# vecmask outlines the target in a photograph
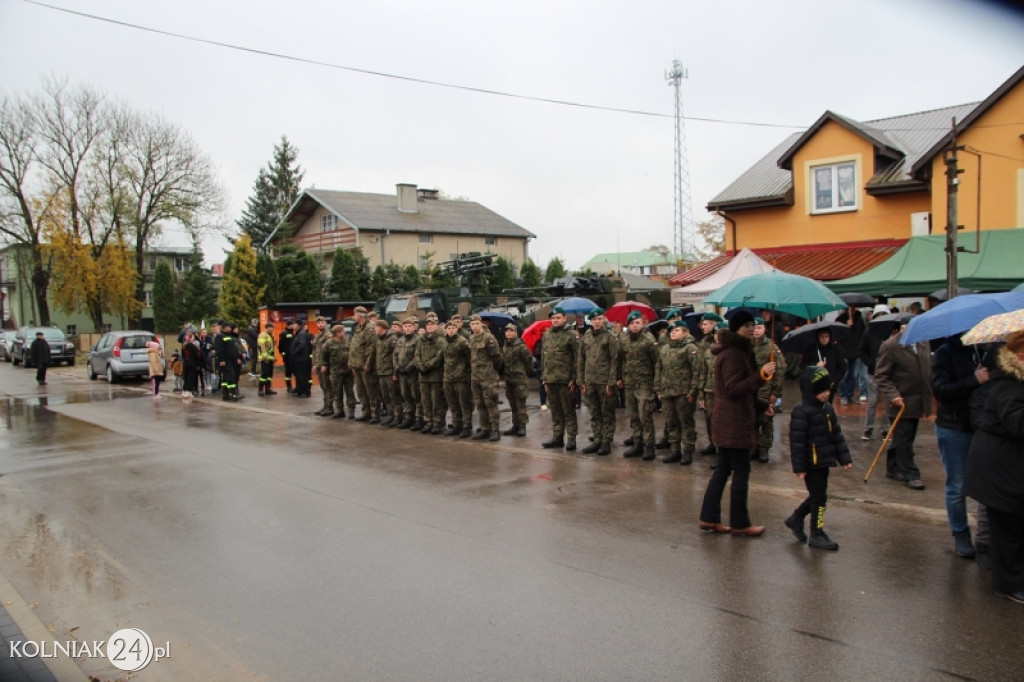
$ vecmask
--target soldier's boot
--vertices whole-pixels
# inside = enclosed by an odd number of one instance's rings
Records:
[[[442,432],[442,427],[439,423],[431,429],[430,433],[433,435],[441,435],[443,431]]]
[[[423,435],[431,435],[434,425],[428,422],[423,425],[419,432]]]
[[[635,439],[631,436],[623,441],[623,445],[628,446],[633,446],[635,443]]]
[[[410,428],[414,423],[412,419],[405,419],[398,423],[397,428],[402,430]]]
[[[486,430],[480,429],[472,438],[475,440],[480,440],[489,439],[491,434],[490,430]]]
[[[643,457],[642,457],[644,461],[651,461],[656,459],[656,450],[654,444],[649,444],[644,447]]]
[[[489,432],[488,440],[492,442],[499,441],[501,437],[501,433],[496,429]]]
[[[758,453],[759,454],[758,458],[759,462],[763,463],[767,463],[770,461],[769,452],[769,448],[759,448]]]
[[[600,450],[602,443],[595,441],[589,445],[581,449],[581,453],[586,454],[596,454]]]
[[[348,415],[348,419],[353,420],[357,419],[356,418],[356,417],[354,409],[350,409]]]
[[[513,436],[517,434],[519,428],[515,423],[511,427],[501,432],[503,436],[504,435],[509,436]]]
[[[424,427],[425,423],[421,420],[415,420],[409,428],[410,431],[421,431]]]
[[[682,453],[678,446],[675,446],[670,454],[667,455],[662,458],[662,463],[676,463],[682,461]]]
[[[371,417],[369,414],[365,413],[355,419],[355,421],[360,422],[366,422],[370,421]]]
[[[606,441],[601,443],[598,452],[597,450],[598,455],[605,456],[609,455],[611,452],[611,443]]]
[[[682,457],[680,461],[680,465],[686,466],[692,464],[694,451],[694,447],[687,447],[682,454]]]
[[[379,416],[374,415],[369,421],[368,423],[371,424],[377,424],[381,423],[381,420]]]
[[[346,415],[343,409],[337,409],[339,410],[335,410],[334,415],[333,413],[332,419],[343,419],[347,416]]]
[[[515,435],[521,437],[525,436],[526,435],[526,431],[525,426],[521,425],[516,429],[516,431]]]
[[[654,447],[657,449],[668,449],[672,446],[668,440],[667,435],[663,434],[661,439],[655,443]]]
[[[574,436],[567,437],[565,447],[566,451],[575,451],[577,446],[576,443],[576,437]]]
[[[456,436],[459,434],[459,429],[458,429],[453,426],[447,428],[443,435],[447,437]]]
[[[460,439],[470,438],[472,435],[471,426],[467,425],[462,428],[458,435]]]
[[[623,458],[632,458],[641,456],[644,451],[643,442],[639,439],[630,438],[629,440],[632,441],[632,446],[623,453]]]
[[[557,435],[559,436],[554,436],[549,440],[541,443],[542,448],[548,449],[555,448],[559,448],[564,447],[565,443],[562,435]]]

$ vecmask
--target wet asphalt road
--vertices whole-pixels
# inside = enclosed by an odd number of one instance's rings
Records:
[[[858,467],[848,474],[833,472],[827,528],[842,549],[827,554],[796,543],[781,522],[804,494],[775,447],[772,463],[752,465],[751,516],[770,530],[759,539],[701,535],[695,526],[711,458],[687,467],[621,459],[621,450],[606,458],[540,450],[550,418],[533,409],[527,438],[480,444],[310,416],[321,404],[280,395],[260,401],[251,387],[244,402],[154,400],[137,384],[114,385],[86,381],[82,367],[52,370],[48,387],[36,387],[33,372],[0,364],[0,569],[58,639],[104,640],[121,627],[143,628],[157,644],[171,642],[171,655],[131,679],[541,680],[1020,679],[1022,607],[993,597],[987,571],[954,555],[942,503],[941,474],[930,424],[922,424],[919,459],[928,490],[916,493],[884,478],[884,463],[867,486],[861,481],[879,440],[862,447],[856,407],[843,417]],[[103,659],[82,659],[82,670],[101,679],[117,679],[119,672]]]

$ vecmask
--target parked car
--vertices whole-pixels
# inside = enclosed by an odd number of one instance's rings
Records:
[[[87,377],[92,380],[104,375],[109,384],[127,377],[143,377],[149,375],[149,364],[146,343],[152,341],[160,342],[159,338],[150,332],[139,330],[109,332],[103,335],[97,344],[91,347],[87,362]]]
[[[10,351],[11,346],[17,331],[11,330],[7,330],[0,332],[0,354],[5,362],[11,362],[12,358]]]
[[[60,329],[52,327],[22,326],[16,333],[10,349],[12,360],[15,365],[23,364],[27,367],[31,365],[30,352],[30,347],[35,338],[37,332],[42,332],[50,347],[51,359],[49,364],[54,365],[65,363],[69,366],[75,365],[75,345],[68,340]]]

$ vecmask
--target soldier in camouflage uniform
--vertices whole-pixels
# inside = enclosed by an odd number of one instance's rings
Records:
[[[444,415],[442,410],[441,397],[443,389],[443,352],[446,344],[438,332],[438,318],[432,314],[428,314],[425,320],[425,333],[421,338],[415,349],[415,361],[420,380],[420,397],[423,405],[424,425],[420,433],[438,435],[442,433]]]
[[[667,323],[665,327],[658,332],[657,341],[659,348],[669,344],[670,337],[670,330],[676,321],[682,320],[682,314],[680,309],[676,308],[672,308],[666,312],[665,319]],[[669,433],[668,421],[666,420],[661,437],[655,444],[655,449],[668,449],[670,445],[668,437]],[[660,397],[656,397],[657,403],[657,409],[663,411],[663,407]]]
[[[343,325],[333,325],[330,330],[331,336],[324,345],[323,358],[330,377],[330,383],[333,394],[332,398],[333,418],[340,419],[346,416],[344,400],[348,399],[348,415],[350,419],[355,419],[354,394],[352,376],[348,366],[349,342],[345,335],[345,329]]]
[[[576,375],[591,418],[592,443],[581,450],[584,454],[610,455],[616,427],[616,401],[617,385],[622,376],[618,341],[607,325],[603,309],[596,308],[586,315],[591,325],[580,342]]]
[[[642,456],[644,460],[653,460],[655,456],[655,432],[653,418],[654,396],[654,376],[657,362],[658,348],[654,336],[645,330],[645,321],[640,311],[632,311],[627,318],[627,328],[620,339],[622,370],[622,383],[626,396],[626,407],[633,435],[627,442],[631,447],[623,453],[624,458]]]
[[[388,323],[384,320],[378,320],[375,324],[377,338],[375,344],[375,368],[383,407],[387,410],[387,415],[381,417],[381,425],[387,427],[396,426],[401,410],[396,399],[395,388],[396,383],[395,379],[394,352],[397,339],[390,329]]]
[[[566,318],[564,310],[560,307],[555,307],[551,314],[552,326],[543,334],[541,354],[542,379],[547,392],[548,404],[551,413],[553,434],[551,439],[542,443],[542,447],[547,448],[565,447],[568,451],[576,450],[577,418],[575,403],[576,373],[578,346],[575,330],[566,326]]]
[[[319,332],[313,341],[313,375],[317,377],[321,388],[323,404],[321,410],[314,413],[317,415],[327,417],[333,416],[333,393],[330,383],[330,378],[324,356],[324,348],[327,341],[330,337],[330,333],[327,328],[327,322],[325,316],[317,316],[316,323]]]
[[[355,325],[350,346],[349,365],[352,372],[355,386],[359,401],[362,406],[362,412],[357,421],[370,421],[373,415],[366,377],[365,364],[371,347],[368,343],[375,334],[372,327],[368,322],[367,309],[362,306],[357,306],[354,310],[353,317],[355,321]]]
[[[701,366],[698,378],[698,392],[697,396],[698,406],[704,411],[706,431],[710,443],[699,452],[703,455],[715,454],[716,450],[713,439],[712,428],[712,417],[714,406],[714,357],[709,350],[715,339],[716,326],[724,321],[718,314],[708,312],[703,314],[700,324],[703,335],[697,346],[700,352]]]
[[[471,388],[480,421],[480,430],[473,439],[482,439],[487,438],[491,441],[500,440],[500,414],[498,406],[498,387],[502,356],[501,351],[495,338],[485,326],[479,315],[471,315],[470,320],[471,333],[469,341],[471,352]]]
[[[777,364],[774,375],[768,380],[762,383],[758,391],[758,398],[767,400],[772,409],[772,417],[760,412],[757,419],[758,439],[758,447],[753,456],[763,463],[768,463],[774,435],[773,418],[776,399],[782,395],[786,366],[784,356],[778,346],[765,334],[766,330],[765,320],[756,316],[754,330],[753,349],[758,370],[771,361]]]
[[[364,367],[366,372],[364,377],[371,406],[372,416],[368,423],[377,425],[383,419],[385,410],[381,398],[381,390],[378,376],[376,370],[376,352],[375,354],[377,336],[376,329],[376,324],[379,318],[375,311],[371,310],[367,314],[368,323],[362,334],[368,335],[365,341],[367,352],[367,362]]]
[[[469,438],[472,434],[472,422],[473,398],[470,386],[471,372],[471,352],[469,342],[460,332],[462,323],[451,319],[445,325],[446,341],[443,353],[444,361],[443,389],[452,417],[452,425],[443,435],[452,436],[457,435],[461,438]]]
[[[424,425],[422,407],[419,395],[419,377],[415,362],[415,351],[420,339],[418,332],[419,326],[419,320],[414,316],[408,316],[403,320],[402,325],[403,336],[398,340],[395,351],[395,368],[399,378],[399,387],[403,407],[402,420],[397,426],[401,429],[410,428],[415,431],[421,430]]]
[[[662,461],[668,463],[691,464],[695,449],[696,435],[694,416],[696,406],[697,380],[701,367],[700,353],[684,322],[679,318],[669,329],[669,337],[666,343],[660,346],[655,375],[655,390],[661,397],[671,451]]]
[[[533,369],[533,357],[526,345],[518,336],[518,328],[510,323],[505,326],[505,343],[502,349],[503,371],[506,393],[512,415],[512,425],[502,435],[526,436],[525,427],[529,420],[526,408],[526,403],[528,392],[528,381]]]

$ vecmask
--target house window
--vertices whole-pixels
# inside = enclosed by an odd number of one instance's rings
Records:
[[[428,260],[426,256],[419,255],[417,259],[417,266],[419,270],[424,271],[426,270],[428,264]]]
[[[812,167],[812,173],[814,197],[813,213],[822,213],[855,210],[857,197],[856,164],[852,162],[844,162],[835,164]]]
[[[432,244],[432,234],[419,234],[419,243],[424,244]]]
[[[77,336],[77,325],[70,324],[66,326],[66,337],[73,337]]]
[[[338,223],[337,216],[332,214],[326,214],[321,216],[321,221],[322,231],[325,232],[333,231],[338,229]]]
[[[484,241],[485,246],[495,246],[497,243],[497,238],[492,236],[489,237],[485,236]]]
[[[176,256],[174,259],[174,266],[175,272],[181,273],[185,273],[189,271],[191,262],[191,257]]]
[[[148,290],[144,292],[144,307],[151,308],[152,306],[152,292]]]
[[[147,271],[151,272],[155,272],[158,261],[157,256],[153,255],[149,255],[147,258],[147,264],[146,262]]]

